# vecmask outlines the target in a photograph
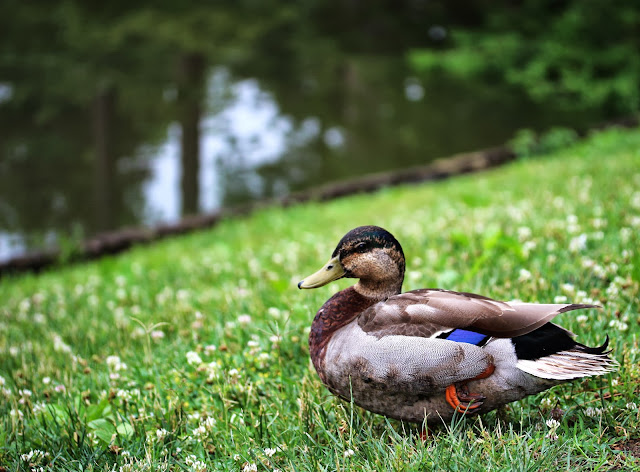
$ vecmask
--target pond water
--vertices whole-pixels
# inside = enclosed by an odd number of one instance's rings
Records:
[[[520,128],[527,127],[541,130],[564,124],[580,128],[601,120],[600,116],[564,112],[549,104],[533,104],[521,94],[484,84],[464,82],[443,76],[416,77],[402,57],[362,55],[342,59],[337,67],[312,66],[296,75],[278,72],[278,67],[237,72],[222,64],[204,68],[204,94],[196,106],[196,123],[187,139],[184,115],[180,115],[177,86],[164,82],[147,86],[131,76],[131,90],[108,91],[91,99],[79,100],[71,96],[37,97],[40,101],[22,100],[24,83],[6,82],[0,83],[0,124],[4,132],[0,140],[0,261],[30,251],[120,227],[174,222],[184,215],[284,194],[337,180],[427,163],[442,156],[503,144]],[[195,159],[181,159],[188,142],[195,146]]]

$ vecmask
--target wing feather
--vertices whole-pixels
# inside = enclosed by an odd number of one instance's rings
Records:
[[[551,320],[560,313],[583,308],[599,308],[595,305],[577,304],[541,304],[497,301],[486,297],[470,293],[449,291],[440,289],[421,289],[393,296],[365,310],[358,319],[358,323],[363,331],[379,337],[393,334],[411,336],[432,337],[446,330],[461,328],[496,337],[508,338],[523,335],[538,328]]]

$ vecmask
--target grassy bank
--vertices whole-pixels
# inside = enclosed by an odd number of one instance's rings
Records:
[[[640,130],[608,130],[553,155],[518,162],[487,173],[465,176],[435,184],[400,187],[322,204],[307,204],[287,209],[266,209],[248,218],[224,222],[212,230],[174,239],[93,263],[52,271],[42,275],[6,278],[0,284],[0,464],[7,470],[26,470],[30,467],[58,470],[474,470],[640,470],[640,459],[623,450],[640,437],[639,301],[640,256]],[[408,261],[405,290],[433,286],[481,293],[495,298],[545,302],[599,302],[605,309],[563,314],[555,319],[589,345],[600,344],[608,332],[619,371],[607,377],[564,385],[479,418],[464,419],[441,429],[424,445],[415,434],[415,428],[368,413],[332,397],[320,383],[308,359],[307,334],[314,313],[333,292],[350,284],[345,280],[311,292],[298,292],[295,282],[322,266],[345,231],[361,224],[376,224],[391,230],[403,245]]]

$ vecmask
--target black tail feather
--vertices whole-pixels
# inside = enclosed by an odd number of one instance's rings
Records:
[[[534,360],[560,352],[578,348],[581,351],[586,353],[599,355],[608,353],[607,349],[609,342],[608,334],[605,342],[601,346],[595,347],[590,347],[576,342],[566,330],[552,323],[548,323],[527,334],[512,338],[512,339],[518,359],[527,360]]]

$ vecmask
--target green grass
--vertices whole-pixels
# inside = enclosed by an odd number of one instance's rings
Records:
[[[487,172],[433,184],[399,187],[324,203],[262,210],[247,218],[226,221],[211,230],[166,241],[95,262],[0,280],[0,460],[1,470],[150,470],[480,470],[640,470],[640,459],[611,446],[640,438],[639,385],[640,181],[640,130],[610,130],[596,135],[561,151]],[[432,438],[423,445],[414,426],[385,419],[338,400],[322,386],[308,359],[307,330],[317,309],[334,292],[350,283],[347,279],[313,291],[298,291],[295,283],[325,263],[342,234],[360,224],[377,224],[390,230],[403,244],[408,261],[405,290],[429,286],[471,291],[506,300],[600,302],[605,309],[562,314],[555,320],[576,333],[584,344],[600,344],[608,332],[619,371],[606,377],[566,384],[479,418],[462,418],[433,432]]]

